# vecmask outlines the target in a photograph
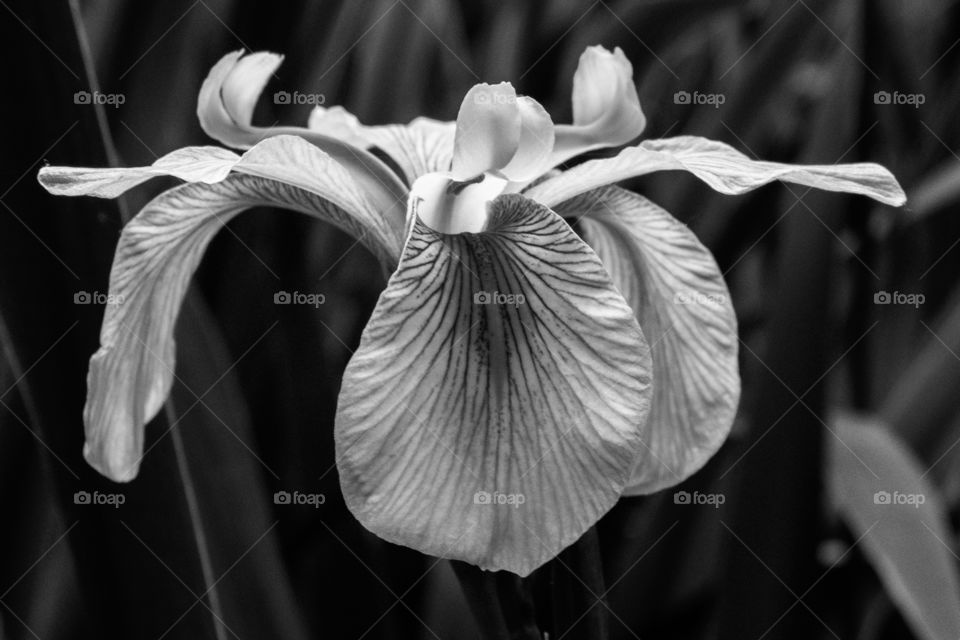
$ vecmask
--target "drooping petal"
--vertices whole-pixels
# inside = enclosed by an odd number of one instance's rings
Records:
[[[521,96],[516,99],[521,121],[521,129],[516,151],[508,164],[500,170],[501,174],[509,180],[518,182],[530,180],[543,174],[549,167],[548,163],[554,146],[555,135],[553,122],[546,110],[536,101],[529,97]]]
[[[521,138],[522,120],[515,90],[509,82],[495,85],[483,84],[474,85],[463,99],[457,118],[452,166],[452,176],[459,181],[469,180],[482,173],[501,169],[507,165],[516,153]]]
[[[241,157],[231,151],[217,147],[184,147],[160,158],[150,166],[129,168],[94,168],[59,166],[49,166],[41,168],[38,174],[39,182],[52,194],[70,196],[88,195],[105,198],[115,198],[130,189],[154,177],[170,175],[188,182],[199,182],[212,183],[222,181]]]
[[[572,97],[573,125],[556,125],[556,142],[550,166],[555,166],[571,158],[591,150],[625,144],[639,136],[646,124],[634,83],[632,65],[618,46],[612,53],[601,46],[592,46],[587,48],[581,56],[574,76]]]
[[[904,192],[890,172],[882,166],[871,163],[824,165],[793,165],[753,160],[726,144],[694,136],[642,141],[638,146],[626,148],[613,158],[590,160],[533,186],[524,193],[550,207],[587,191],[630,178],[661,170],[684,170],[690,172],[719,192],[732,195],[740,194],[777,180],[827,190],[865,195],[886,204],[900,207],[905,201]]]
[[[379,302],[343,377],[335,432],[341,484],[348,506],[361,523],[381,537],[437,556],[461,559],[491,570],[506,569],[524,576],[580,537],[619,497],[642,445],[651,389],[649,349],[632,311],[614,287],[597,257],[556,213],[514,193],[495,199],[487,233],[443,235],[416,220],[398,268]]]
[[[202,85],[198,99],[197,112],[201,126],[208,135],[227,146],[246,149],[267,138],[280,135],[291,135],[300,137],[315,145],[348,170],[378,208],[402,220],[406,195],[406,187],[387,165],[364,149],[303,127],[260,127],[252,125],[251,121],[254,105],[270,77],[282,61],[282,56],[261,51],[244,57],[240,50],[226,55],[213,67]]]
[[[267,205],[303,212],[335,225],[354,235],[389,265],[396,264],[400,238],[357,189],[346,172],[321,151],[297,138],[273,138],[250,150],[236,166],[236,172],[216,184],[191,183],[166,191],[153,200],[123,229],[110,275],[109,299],[117,302],[106,307],[99,348],[89,364],[87,405],[84,413],[87,441],[84,454],[92,466],[115,481],[126,481],[136,476],[143,448],[143,426],[156,415],[169,393],[174,371],[174,326],[187,285],[211,238],[228,220],[249,207]]]
[[[329,108],[318,106],[311,112],[308,128],[321,134],[339,139],[349,144],[367,149],[378,148],[388,155],[402,170],[408,184],[412,184],[420,177],[429,173],[450,171],[453,152],[455,124],[422,117],[416,118],[408,124],[366,126],[360,123],[357,118],[341,107]]]
[[[702,467],[726,439],[734,419],[740,395],[737,324],[728,290],[715,260],[688,227],[644,197],[619,188],[604,188],[575,198],[556,209],[562,215],[579,218],[585,239],[599,255],[612,279],[633,308],[651,346],[655,384],[646,443],[626,495],[646,494],[677,484]]]

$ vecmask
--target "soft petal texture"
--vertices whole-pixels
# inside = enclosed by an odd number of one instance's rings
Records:
[[[270,77],[282,61],[282,57],[271,53],[260,52],[244,56],[240,50],[226,55],[211,69],[201,88],[196,111],[202,127],[209,136],[230,147],[246,149],[269,137],[281,135],[299,136],[318,147],[351,172],[355,181],[361,186],[378,209],[403,221],[407,190],[401,180],[382,161],[363,149],[303,127],[260,127],[252,125],[251,119],[255,103]]]
[[[455,124],[423,117],[419,117],[405,125],[396,124],[392,125],[366,126],[360,123],[357,118],[341,107],[326,108],[318,105],[311,113],[308,128],[321,134],[342,140],[349,144],[367,149],[378,148],[389,156],[402,171],[408,184],[412,184],[420,177],[428,173],[450,171],[454,144]]]
[[[91,465],[106,476],[121,482],[135,477],[142,453],[144,425],[156,415],[169,393],[174,373],[174,327],[186,287],[211,238],[228,220],[249,207],[268,205],[300,211],[336,225],[358,238],[388,264],[395,264],[401,239],[357,189],[343,169],[315,147],[296,138],[271,138],[248,152],[236,167],[237,172],[216,184],[191,183],[169,190],[154,199],[124,228],[115,254],[108,291],[119,304],[107,306],[100,338],[101,347],[90,360],[87,402],[84,413],[87,441],[84,454]]]
[[[590,190],[630,178],[661,170],[684,170],[690,172],[719,192],[731,195],[741,194],[776,180],[827,190],[865,195],[889,205],[900,206],[905,202],[905,195],[893,175],[882,166],[871,163],[824,165],[793,165],[753,160],[726,144],[694,136],[642,141],[638,146],[626,148],[613,158],[590,160],[533,186],[524,193],[530,197],[550,207]]]
[[[516,151],[508,164],[499,171],[502,175],[512,181],[526,181],[537,177],[546,171],[555,140],[554,126],[551,118],[544,108],[536,101],[528,97],[523,96],[516,98],[521,120],[521,130]]]
[[[583,217],[580,222],[584,237],[597,252],[620,291],[633,308],[651,346],[655,383],[646,446],[637,464],[627,495],[647,494],[681,482],[704,465],[726,439],[734,420],[740,395],[737,324],[728,289],[714,259],[689,228],[661,208],[641,196],[619,188],[604,188],[570,200],[556,210],[562,215]]]
[[[486,174],[482,180],[474,183],[458,183],[440,172],[423,176],[416,181],[411,191],[411,205],[407,223],[413,225],[415,211],[421,222],[431,229],[442,233],[451,234],[468,232],[477,233],[484,230],[488,221],[488,203],[502,193],[507,184],[507,180]]]
[[[97,168],[50,166],[41,168],[38,175],[39,182],[52,194],[70,196],[88,195],[105,198],[115,198],[130,189],[154,177],[170,175],[188,182],[201,182],[212,183],[222,181],[241,157],[231,151],[217,147],[186,147],[170,153],[160,158],[149,167],[119,168]]]
[[[640,135],[646,124],[634,83],[632,66],[619,46],[612,53],[599,45],[587,48],[581,56],[573,80],[572,102],[573,125],[557,125],[556,143],[551,166],[555,166],[575,156],[591,150],[625,144]]]
[[[640,453],[651,391],[649,348],[631,309],[615,289],[598,258],[555,213],[517,194],[497,197],[487,233],[440,235],[416,220],[399,265],[377,305],[345,373],[339,399],[335,433],[341,485],[348,506],[361,523],[381,537],[433,555],[461,559],[489,570],[506,569],[524,576],[576,540],[618,500]],[[524,495],[522,506],[477,504],[475,492]],[[521,303],[492,299],[496,293],[525,296]]]
[[[522,120],[515,90],[510,83],[491,84],[475,84],[463,99],[457,118],[452,166],[452,174],[456,180],[467,180],[485,172],[498,170],[506,166],[516,153],[521,138]]]

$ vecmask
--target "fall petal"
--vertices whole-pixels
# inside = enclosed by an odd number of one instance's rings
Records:
[[[455,125],[451,122],[444,122],[422,117],[415,119],[408,124],[369,126],[362,125],[357,118],[341,107],[317,107],[311,112],[308,128],[324,135],[340,139],[349,144],[366,149],[378,148],[388,155],[401,169],[408,184],[412,184],[420,177],[428,173],[450,171],[453,151]]]
[[[49,192],[56,195],[74,196],[87,195],[105,198],[115,198],[130,189],[154,177],[170,175],[186,181],[211,183],[218,182],[225,178],[239,159],[238,155],[226,149],[209,147],[186,147],[165,155],[148,167],[120,168],[97,168],[50,166],[41,168],[38,175],[39,182]]]
[[[485,233],[442,235],[416,219],[399,266],[380,299],[343,377],[335,433],[341,484],[349,508],[366,527],[383,538],[437,556],[461,559],[491,570],[506,569],[524,576],[580,537],[619,498],[642,446],[651,387],[649,349],[632,311],[614,287],[598,258],[556,214],[520,195],[499,196],[491,205],[491,220]]]
[[[727,438],[736,413],[740,394],[737,325],[727,286],[713,257],[687,226],[647,199],[623,189],[607,188],[585,194],[558,207],[558,214],[579,217],[584,237],[599,255],[615,283],[635,312],[651,346],[655,382],[647,439],[626,495],[647,494],[679,483],[703,466]]]
[[[340,227],[356,237],[390,265],[396,261],[400,238],[359,194],[343,169],[315,147],[295,138],[273,138],[253,148],[236,166],[237,172],[216,184],[191,183],[166,191],[149,203],[122,231],[111,270],[108,300],[117,302],[107,306],[100,337],[101,346],[89,363],[87,404],[84,413],[87,440],[84,453],[91,465],[106,476],[119,481],[131,480],[137,473],[143,448],[143,426],[155,416],[168,396],[174,373],[174,327],[185,290],[212,236],[235,215],[253,206],[274,206],[303,212]]]
[[[590,160],[535,185],[524,193],[530,197],[550,207],[590,190],[634,177],[661,170],[682,170],[690,172],[719,192],[732,195],[741,194],[776,180],[832,191],[860,194],[893,206],[901,206],[905,201],[905,195],[893,175],[882,166],[871,163],[824,165],[795,165],[753,160],[726,144],[694,136],[647,140],[636,146],[626,148],[613,158]]]

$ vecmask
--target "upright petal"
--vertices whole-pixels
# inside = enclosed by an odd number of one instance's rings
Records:
[[[408,184],[412,185],[419,177],[431,173],[450,171],[454,144],[455,124],[422,117],[417,118],[405,125],[400,124],[369,126],[361,124],[357,118],[341,107],[328,108],[319,106],[311,112],[308,128],[321,134],[339,139],[349,144],[367,149],[377,148],[387,154],[400,168]]]
[[[827,190],[865,195],[886,204],[900,207],[906,199],[903,191],[891,173],[880,165],[869,163],[822,165],[793,165],[753,160],[726,144],[693,136],[644,141],[636,146],[626,148],[613,158],[590,160],[535,185],[524,192],[530,197],[550,207],[593,189],[652,172],[666,170],[684,170],[690,172],[719,192],[732,195],[740,194],[777,180]]]
[[[737,324],[729,293],[715,260],[687,226],[642,196],[617,188],[607,188],[590,192],[561,205],[557,210],[560,215],[580,218],[584,237],[599,255],[615,284],[632,306],[651,346],[655,383],[646,446],[636,466],[627,495],[646,494],[677,484],[702,467],[726,439],[736,414],[740,394]]]
[[[598,258],[555,213],[517,194],[499,196],[492,204],[492,221],[484,234],[443,235],[416,220],[398,268],[384,291],[344,374],[335,429],[341,484],[348,506],[361,523],[381,537],[437,556],[461,559],[491,570],[506,569],[524,576],[576,540],[618,500],[642,446],[651,390],[649,349],[631,309],[615,289]]]
[[[634,83],[632,65],[618,46],[612,53],[599,45],[587,48],[581,56],[573,80],[572,104],[573,114],[573,125],[557,125],[555,146],[550,166],[555,166],[573,157],[594,149],[617,146],[627,143],[639,136],[646,124]]]
[[[555,137],[554,125],[550,116],[538,102],[526,96],[517,97],[517,107],[520,113],[521,129],[516,151],[508,164],[501,169],[500,173],[509,180],[517,182],[527,181],[540,176],[550,168],[549,162],[554,145]]]
[[[363,196],[346,171],[319,150],[297,138],[283,137],[265,141],[245,154],[232,175],[215,184],[191,183],[166,191],[149,203],[122,231],[111,271],[109,293],[115,304],[107,305],[100,337],[101,346],[89,363],[87,404],[84,413],[87,440],[84,454],[92,466],[114,480],[125,481],[136,476],[142,454],[144,425],[156,415],[170,391],[175,366],[173,330],[186,287],[211,238],[230,219],[247,208],[264,205],[282,207],[312,215],[350,232],[390,265],[395,264],[401,238]]]
[[[491,85],[485,84],[474,85],[463,99],[457,119],[452,167],[452,175],[458,180],[468,180],[482,173],[500,169],[508,164],[516,152],[521,138],[522,126],[521,113],[517,105],[517,96],[510,82]]]
[[[243,57],[241,50],[226,55],[211,69],[200,90],[197,111],[201,126],[208,135],[224,144],[235,148],[246,149],[267,138],[280,135],[292,135],[300,137],[315,145],[352,173],[354,181],[359,183],[373,203],[384,213],[403,221],[407,188],[388,166],[364,149],[302,127],[260,127],[252,125],[251,120],[254,106],[270,77],[282,61],[282,56],[261,51]]]

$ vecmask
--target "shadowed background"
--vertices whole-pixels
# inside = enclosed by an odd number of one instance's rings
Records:
[[[743,398],[732,438],[708,466],[679,489],[725,495],[721,507],[676,505],[673,492],[623,500],[596,528],[603,575],[579,566],[582,555],[563,555],[524,584],[503,586],[535,601],[552,638],[931,638],[914,621],[933,615],[949,629],[952,612],[927,610],[922,578],[935,570],[916,558],[940,555],[954,576],[960,477],[960,415],[953,390],[960,381],[959,223],[950,215],[960,201],[959,48],[960,8],[956,2],[699,0],[455,2],[408,0],[289,2],[206,0],[158,2],[0,1],[0,41],[7,75],[0,163],[0,514],[0,638],[478,638],[467,604],[450,564],[381,541],[361,528],[342,504],[334,462],[332,429],[339,380],[383,285],[375,259],[343,233],[289,212],[257,209],[228,224],[210,246],[179,321],[177,379],[171,410],[150,423],[140,478],[118,489],[81,460],[86,362],[97,346],[102,306],[73,304],[76,292],[104,292],[121,222],[172,181],[155,180],[119,202],[49,197],[34,180],[41,163],[139,166],[183,145],[209,144],[195,117],[196,94],[209,68],[227,51],[268,49],[287,55],[256,109],[256,123],[304,124],[311,106],[274,104],[274,91],[322,95],[326,106],[343,105],[366,123],[405,122],[419,115],[453,120],[463,95],[475,82],[508,80],[544,105],[557,122],[570,122],[571,77],[587,45],[621,46],[632,63],[650,138],[691,133],[725,141],[750,156],[790,163],[880,162],[898,177],[911,199],[902,211],[857,198],[774,184],[737,199],[717,195],[687,174],[661,173],[629,184],[689,224],[715,254],[731,288],[740,323]],[[883,549],[903,569],[897,593],[862,542],[865,532],[831,499],[829,461],[846,457],[839,407],[859,411],[896,436],[889,448],[919,458],[917,483],[928,482],[949,514],[947,532],[919,518]],[[295,490],[327,497],[320,509],[275,505],[274,492]],[[321,307],[273,305],[275,291],[322,292]],[[123,492],[121,508],[75,504],[77,491]],[[76,104],[74,92],[95,89],[125,97],[122,106]],[[873,303],[882,291],[924,294],[920,307]],[[886,104],[877,91],[924,96],[922,106]],[[722,105],[684,104],[682,92],[723,96]]]

